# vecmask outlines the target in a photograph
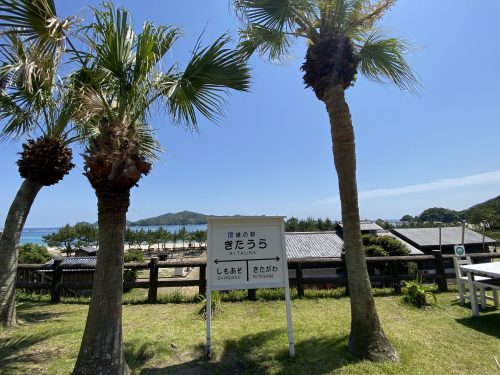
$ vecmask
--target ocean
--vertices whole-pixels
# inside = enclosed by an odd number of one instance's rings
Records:
[[[55,232],[60,228],[56,227],[50,228],[24,228],[20,240],[20,244],[29,243],[29,242],[42,245],[46,245],[43,241],[42,236],[50,234]],[[198,225],[184,225],[185,229],[190,232],[198,230],[207,230],[207,224],[200,224]],[[136,230],[144,229],[145,230],[157,230],[160,226],[132,226],[131,229]],[[174,232],[179,230],[183,225],[168,225],[166,226],[161,226],[169,232]],[[396,227],[401,225],[401,221],[394,219],[388,220],[388,222]],[[2,230],[0,227],[0,231]]]
[[[55,232],[60,228],[56,227],[52,228],[24,228],[23,232],[21,233],[20,244],[31,243],[42,245],[46,245],[41,237]],[[185,225],[184,226],[188,232],[199,230],[207,230],[207,224],[200,224],[198,225]],[[157,230],[161,226],[133,226],[129,229],[138,230],[142,229],[146,230]],[[170,232],[174,232],[179,230],[183,225],[167,225],[162,227]]]

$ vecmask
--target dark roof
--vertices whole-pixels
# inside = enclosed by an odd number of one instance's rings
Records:
[[[286,250],[288,259],[315,258],[340,258],[343,246],[343,240],[334,232],[287,232],[285,234]]]
[[[95,253],[99,250],[97,248],[93,247],[82,247],[76,250],[77,251],[81,251],[89,253]]]
[[[373,222],[369,221],[361,221],[360,224],[361,231],[383,231],[384,229],[377,224]],[[343,224],[344,223],[340,222],[339,225],[342,229],[343,228]]]
[[[397,236],[406,240],[408,240],[420,247],[439,247],[439,228],[420,228],[398,229],[393,229],[392,232]],[[454,245],[462,243],[462,227],[442,227],[441,244],[443,245]],[[465,245],[482,244],[483,238],[482,234],[473,231],[469,229],[465,229],[464,241]],[[496,240],[486,237],[485,238],[485,243],[496,243]]]
[[[392,233],[387,231],[382,231],[384,232],[379,232],[378,231],[377,236],[387,236],[395,238],[401,242],[409,249],[410,253],[410,255],[424,255],[424,253],[418,249],[402,239],[398,237]]]
[[[64,257],[63,256],[61,265],[64,265],[78,267],[95,267],[97,257],[93,256],[87,256],[85,257]],[[51,260],[47,262],[44,266],[44,267],[49,268],[53,267],[54,259],[51,259]]]

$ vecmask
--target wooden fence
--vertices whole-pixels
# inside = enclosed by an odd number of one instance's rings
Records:
[[[157,257],[152,257],[149,262],[135,263],[126,263],[123,268],[131,270],[149,270],[149,281],[142,281],[124,282],[123,288],[139,288],[148,289],[148,302],[154,304],[157,300],[158,288],[165,287],[176,287],[197,286],[200,294],[205,294],[206,288],[206,261],[202,260],[197,261],[189,260],[175,261],[177,260],[159,261]],[[376,257],[367,257],[367,266],[390,271],[376,275],[370,275],[371,284],[380,284],[391,285],[396,293],[400,292],[401,281],[416,279],[417,273],[401,273],[401,269],[405,269],[404,264],[412,263],[425,264],[427,270],[434,270],[434,273],[418,273],[425,282],[435,282],[441,292],[448,289],[447,279],[455,279],[455,272],[445,272],[445,263],[451,263],[453,255],[444,255],[438,250],[434,250],[432,255]],[[36,290],[50,293],[52,302],[59,302],[63,290],[75,291],[92,289],[92,281],[63,281],[63,270],[94,270],[94,266],[81,266],[61,265],[62,260],[55,260],[51,268],[40,265],[18,264],[18,277],[15,288],[33,291]],[[305,286],[316,285],[347,286],[347,273],[343,272],[327,277],[304,276],[304,270],[311,269],[336,269],[345,270],[345,258],[315,259],[293,259],[288,261],[289,270],[295,270],[295,277],[289,277],[290,285],[297,288],[299,298],[303,298]],[[171,280],[159,280],[159,268],[200,267],[199,279]],[[479,253],[470,255],[474,262],[484,262],[496,258],[500,258],[500,253]],[[31,272],[42,273],[40,272],[51,272],[51,277],[34,278],[26,276]],[[248,290],[249,299],[255,299],[255,290]]]

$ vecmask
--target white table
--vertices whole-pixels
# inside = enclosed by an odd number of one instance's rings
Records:
[[[469,265],[464,265],[460,266],[460,269],[467,272],[469,285],[470,297],[471,304],[472,310],[474,316],[479,316],[479,310],[477,298],[475,289],[474,284],[474,275],[486,276],[492,278],[500,278],[500,262],[492,262],[490,263],[484,263]]]

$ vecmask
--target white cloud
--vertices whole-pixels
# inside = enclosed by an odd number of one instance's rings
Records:
[[[368,199],[418,193],[468,186],[495,183],[500,183],[500,170],[491,172],[473,175],[450,179],[444,179],[422,184],[418,184],[395,188],[384,188],[365,191],[359,193],[359,199]],[[316,203],[320,204],[334,204],[339,202],[339,195],[331,197],[325,198]]]

